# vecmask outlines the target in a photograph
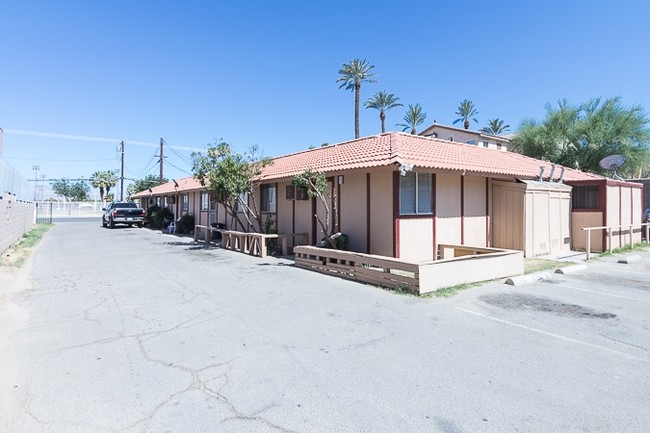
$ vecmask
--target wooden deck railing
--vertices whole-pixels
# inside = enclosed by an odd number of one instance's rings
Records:
[[[389,257],[308,246],[298,246],[294,248],[296,266],[357,281],[421,294],[464,283],[481,281],[523,274],[523,252],[499,249],[444,244],[439,246],[445,259],[423,262],[415,262]]]
[[[293,238],[306,243],[308,238],[308,233],[288,234],[268,234],[249,232],[243,232],[230,230],[220,229],[202,225],[195,225],[194,232],[194,240],[197,242],[202,231],[204,234],[204,240],[207,245],[211,242],[213,233],[217,232],[221,234],[223,248],[265,258],[267,255],[267,242],[271,239],[276,239],[279,243],[281,247],[281,255],[288,255],[288,239]]]
[[[379,285],[392,288],[404,288],[412,292],[419,293],[418,265],[417,264],[389,257],[323,248],[311,246],[298,246],[294,248],[295,262],[297,266],[325,273],[332,274],[345,278]]]
[[[617,230],[621,232],[624,230],[629,230],[629,245],[633,245],[633,239],[634,229],[640,226],[645,232],[645,240],[648,242],[650,231],[650,223],[642,223],[640,224],[631,224],[615,226],[606,226],[586,227],[581,229],[586,232],[586,260],[590,260],[591,256],[591,232],[595,230],[606,230],[608,238],[608,251],[611,253],[613,249],[612,240],[613,232]]]

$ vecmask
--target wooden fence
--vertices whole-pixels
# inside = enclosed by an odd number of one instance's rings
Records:
[[[211,242],[214,233],[220,233],[222,241],[222,247],[231,250],[265,258],[268,254],[268,245],[270,245],[270,240],[275,240],[280,247],[282,255],[288,255],[288,239],[292,237],[306,243],[308,238],[308,233],[290,234],[264,234],[252,232],[244,232],[220,229],[202,225],[195,225],[194,230],[194,240],[198,241],[203,232],[203,239],[207,245]]]
[[[439,246],[441,260],[422,262],[411,262],[395,258],[308,246],[298,246],[294,248],[296,266],[307,269],[329,274],[356,281],[422,294],[444,288],[466,283],[478,282],[524,274],[524,263],[523,252],[511,250],[444,244]]]

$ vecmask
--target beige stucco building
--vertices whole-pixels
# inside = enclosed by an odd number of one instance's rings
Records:
[[[418,134],[425,137],[436,138],[449,141],[463,143],[480,147],[506,151],[511,140],[507,137],[488,134],[481,131],[476,131],[439,124],[435,122],[430,126]]]
[[[557,166],[515,153],[432,138],[392,132],[274,158],[273,164],[265,168],[260,177],[261,187],[255,194],[264,216],[273,219],[279,233],[290,234],[306,233],[309,244],[315,245],[322,236],[313,214],[324,215],[323,205],[292,185],[293,177],[307,169],[322,171],[328,176],[330,197],[338,207],[339,231],[347,235],[349,250],[417,261],[434,260],[439,257],[438,244],[450,244],[519,249],[530,257],[564,252],[584,246],[582,227],[594,225],[640,223],[642,190],[639,185],[611,181],[595,175]],[[196,179],[186,178],[151,189],[134,195],[146,207],[150,202],[169,207],[177,217],[185,213],[193,214],[197,224],[223,223],[231,230],[248,230],[233,223],[220,203],[214,202]],[[600,194],[598,203],[592,201],[594,185]],[[602,245],[602,235],[591,244],[597,247]]]

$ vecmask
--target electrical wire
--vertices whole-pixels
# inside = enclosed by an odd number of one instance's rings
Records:
[[[191,175],[191,173],[186,170],[179,167],[175,165],[168,161],[167,160],[167,164],[186,174],[189,175]]]
[[[166,147],[170,150],[179,158],[184,162],[188,164],[188,165],[192,165],[193,163],[192,161],[185,156],[184,156],[179,152],[173,146],[168,143],[163,139],[163,143],[168,146]]]

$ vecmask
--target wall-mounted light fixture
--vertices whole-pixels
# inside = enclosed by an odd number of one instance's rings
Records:
[[[344,175],[339,175],[338,178],[338,184],[340,185],[344,184]]]
[[[413,165],[412,164],[404,163],[402,164],[400,164],[399,167],[400,176],[405,176],[407,172],[411,171],[413,169]]]

